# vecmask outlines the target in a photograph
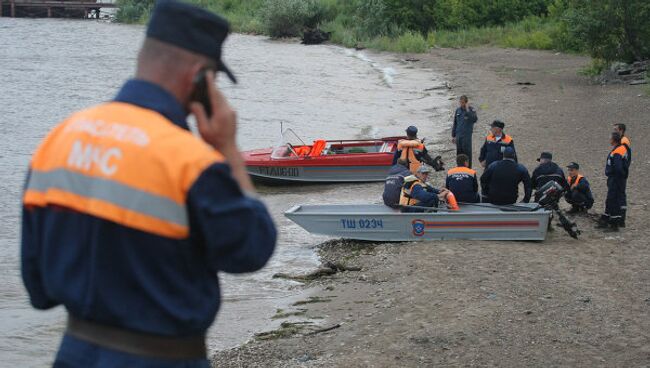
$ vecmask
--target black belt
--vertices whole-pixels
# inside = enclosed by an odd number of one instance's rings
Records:
[[[131,331],[80,319],[69,314],[67,328],[67,333],[72,336],[99,346],[123,352],[146,357],[164,359],[180,359],[189,360],[206,358],[205,336],[201,336],[181,338],[168,337]]]

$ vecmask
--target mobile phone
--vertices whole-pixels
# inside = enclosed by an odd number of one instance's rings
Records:
[[[212,106],[208,91],[207,78],[207,69],[201,69],[196,75],[193,80],[194,88],[191,98],[192,101],[198,102],[202,104],[208,118],[212,116]]]

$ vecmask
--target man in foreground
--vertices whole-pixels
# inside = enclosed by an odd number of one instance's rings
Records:
[[[605,229],[607,231],[618,231],[620,227],[625,227],[623,212],[626,205],[626,184],[629,172],[630,160],[629,148],[621,143],[622,136],[615,131],[611,136],[610,142],[612,149],[609,154],[606,163],[605,174],[607,177],[607,187],[608,189],[606,201],[605,212],[601,217],[597,228]]]
[[[412,174],[411,173],[407,166],[407,162],[403,159],[399,159],[396,164],[391,167],[385,182],[384,192],[383,192],[382,196],[384,204],[392,208],[398,208],[403,184],[404,184],[404,178]]]
[[[427,183],[429,175],[432,169],[426,165],[422,165],[414,175],[409,176],[404,179],[404,183],[401,194],[400,203],[403,212],[424,212],[426,208],[430,208],[437,207],[440,199],[445,199],[449,191],[445,189],[438,190]]]
[[[569,189],[563,170],[556,163],[552,161],[552,153],[548,152],[542,152],[540,156],[537,160],[540,164],[538,166],[533,172],[531,182],[532,180],[532,186],[535,191],[535,202],[538,202],[541,196],[539,189],[551,181],[558,183],[562,188]]]
[[[531,184],[531,180],[527,169],[522,165],[515,162],[515,151],[510,147],[506,147],[504,151],[504,159],[491,164],[483,174],[480,179],[484,198],[484,202],[488,202],[497,205],[507,205],[516,203],[518,198],[518,187],[520,183],[524,183],[524,195],[523,202],[527,203],[530,201],[532,189]]]
[[[568,181],[569,189],[564,196],[566,200],[572,207],[567,213],[584,213],[593,206],[594,201],[589,182],[587,180],[579,171],[580,167],[578,163],[572,162],[567,166],[568,172]]]
[[[454,194],[457,201],[468,203],[476,203],[480,202],[480,196],[478,192],[478,182],[475,170],[469,168],[469,158],[463,154],[457,155],[457,167],[449,170],[447,173],[446,184],[446,188],[448,189]]]
[[[253,196],[254,190],[235,142],[236,115],[214,83],[214,72],[223,71],[235,81],[221,59],[221,46],[228,33],[227,21],[202,9],[174,1],[164,1],[155,7],[138,60],[136,78],[125,83],[114,101],[73,114],[50,133],[33,156],[25,188],[22,237],[22,276],[33,306],[39,310],[64,305],[68,313],[68,324],[54,367],[207,367],[205,333],[213,321],[221,303],[218,272],[241,273],[261,269],[272,255],[277,233],[265,206]],[[190,134],[185,118],[191,110],[195,115],[202,140]]]
[[[491,133],[487,136],[485,141],[480,151],[479,161],[484,168],[489,167],[494,162],[502,160],[504,156],[504,152],[506,148],[511,148],[514,153],[514,157],[513,158],[516,163],[517,159],[513,138],[503,132],[505,125],[506,124],[499,120],[494,120],[490,126]]]
[[[464,95],[460,97],[459,105],[454,114],[454,119],[452,129],[452,142],[457,146],[457,155],[465,154],[468,158],[468,167],[472,168],[472,138],[474,125],[477,121],[477,114],[473,107],[469,105],[468,97]]]

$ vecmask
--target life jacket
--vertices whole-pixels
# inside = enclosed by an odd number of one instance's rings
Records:
[[[423,182],[413,175],[404,178],[404,184],[402,188],[399,204],[403,206],[416,206],[421,202],[417,199],[411,197],[412,190],[414,186],[418,185],[423,186],[427,186]]]
[[[506,145],[511,143],[512,142],[512,138],[508,135],[504,133],[502,136],[501,140],[498,142],[501,143],[506,144]],[[497,142],[496,138],[491,132],[486,138],[487,141],[493,142]]]
[[[417,159],[416,154],[423,151],[425,147],[423,143],[416,139],[411,140],[399,140],[398,142],[397,151],[401,150],[401,154],[400,158],[406,160],[409,166],[410,172],[414,173],[418,170],[422,163]]]
[[[189,220],[186,206],[188,191],[201,173],[212,164],[225,161],[223,156],[189,132],[175,125],[157,112],[121,102],[112,102],[76,113],[54,129],[43,142],[33,156],[23,200],[26,207],[62,207],[124,226],[159,236],[182,240],[189,236]]]
[[[455,196],[453,192],[449,191],[445,197],[445,200],[447,204],[447,207],[449,210],[456,211],[460,210]]]
[[[315,140],[312,147],[310,153],[309,151],[309,156],[312,157],[320,156],[322,153],[326,145],[326,140],[325,140],[319,139],[321,140]]]
[[[569,177],[568,183],[569,183],[571,191],[572,190],[573,190],[579,185],[580,181],[584,178],[583,175],[578,174],[576,177]]]

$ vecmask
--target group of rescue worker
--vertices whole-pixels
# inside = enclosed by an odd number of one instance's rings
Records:
[[[533,198],[538,203],[543,195],[542,190],[549,182],[554,181],[562,188],[566,202],[571,206],[567,213],[583,214],[593,207],[594,200],[588,180],[580,173],[580,165],[574,161],[567,165],[568,177],[554,160],[551,152],[542,152],[537,160],[539,164],[530,176],[528,169],[518,162],[513,138],[504,132],[505,122],[494,120],[490,125],[490,132],[480,150],[479,161],[484,170],[479,180],[476,171],[472,169],[472,134],[474,125],[478,119],[477,114],[466,96],[461,96],[459,106],[455,111],[452,132],[452,142],[456,144],[457,151],[456,162],[457,166],[447,171],[444,188],[435,188],[427,182],[432,169],[421,162],[420,156],[427,151],[422,141],[417,136],[417,128],[413,126],[406,128],[407,138],[399,141],[393,164],[385,183],[383,198],[385,205],[400,209],[404,212],[422,212],[431,207],[437,207],[441,200],[447,201],[449,209],[457,209],[457,203],[490,203],[496,205],[510,205],[517,202],[519,195],[519,186],[523,183],[524,193],[522,202],[527,203]],[[626,136],[626,124],[614,124],[610,139],[611,149],[607,157],[605,170],[608,190],[604,213],[599,219],[597,227],[609,231],[616,231],[625,226],[627,208],[626,185],[632,156],[630,139]]]

